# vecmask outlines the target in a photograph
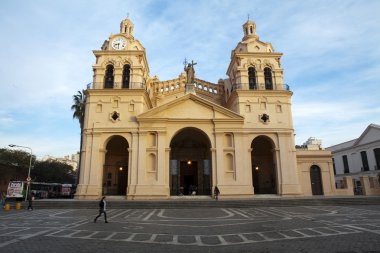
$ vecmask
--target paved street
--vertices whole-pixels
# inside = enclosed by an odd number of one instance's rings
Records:
[[[0,211],[0,252],[146,252],[307,252],[380,252],[380,206],[300,206],[298,207],[269,207],[247,208],[157,209],[112,209],[107,212],[109,223],[105,225],[103,217],[99,218],[97,224],[92,221],[97,214],[97,209],[45,209],[30,211],[22,210]]]

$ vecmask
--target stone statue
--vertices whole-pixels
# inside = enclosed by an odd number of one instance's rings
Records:
[[[185,65],[184,70],[186,71],[187,81],[186,79],[186,84],[191,84],[195,83],[195,74],[194,65],[198,64],[193,62],[187,64],[187,67],[186,64],[186,59],[185,61]]]

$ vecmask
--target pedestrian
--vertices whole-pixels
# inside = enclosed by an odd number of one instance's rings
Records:
[[[33,210],[33,203],[35,196],[33,192],[31,193],[29,193],[28,198],[28,208],[26,209],[30,210]]]
[[[217,201],[218,199],[218,195],[219,197],[220,192],[217,186],[215,186],[214,191],[214,196]]]
[[[4,209],[5,208],[6,196],[4,192],[1,192],[0,203],[2,208]]]
[[[106,210],[106,199],[105,201],[106,197],[104,196],[103,196],[99,203],[99,212],[98,216],[95,217],[94,222],[95,224],[97,220],[102,214],[103,213],[104,215],[105,223],[108,223],[107,219]]]

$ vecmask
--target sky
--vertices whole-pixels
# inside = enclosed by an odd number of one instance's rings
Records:
[[[216,84],[219,78],[225,78],[231,52],[243,37],[242,25],[247,21],[248,15],[256,24],[260,41],[271,42],[275,51],[284,53],[281,62],[284,73],[284,83],[288,84],[293,93],[292,108],[296,144],[302,144],[311,136],[321,139],[324,147],[358,138],[370,123],[380,124],[380,1],[374,0],[295,0],[277,1],[178,0],[103,1],[77,0],[54,1],[48,0],[15,0],[0,2],[0,149],[12,144],[30,147],[39,158],[45,155],[61,157],[79,151],[80,133],[79,123],[71,117],[72,96],[92,82],[92,65],[96,62],[91,50],[98,50],[111,33],[118,34],[120,22],[128,15],[134,24],[134,35],[146,49],[151,76],[158,75],[161,80],[176,79],[183,69],[184,58],[196,61],[196,77]]]

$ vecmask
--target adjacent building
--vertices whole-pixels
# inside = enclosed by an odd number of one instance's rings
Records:
[[[75,172],[78,168],[79,160],[79,153],[76,154],[68,155],[67,155],[63,157],[56,157],[48,155],[43,156],[41,160],[44,161],[56,161],[64,163],[69,165],[72,166],[72,167]]]
[[[370,124],[360,136],[356,139],[326,148],[331,151],[333,155],[334,168],[336,176],[335,177],[338,188],[342,185],[342,180],[344,176],[351,176],[353,180],[353,184],[357,191],[361,191],[362,184],[360,178],[364,176],[373,177],[378,177],[380,174],[380,125]]]
[[[227,77],[214,83],[196,76],[195,67],[202,68],[193,61],[186,62],[182,73],[170,80],[160,80],[158,76],[151,76],[144,46],[133,35],[134,24],[127,18],[120,23],[120,33],[111,35],[103,44],[100,50],[93,51],[95,58],[93,82],[86,91],[86,104],[81,155],[80,179],[76,194],[78,199],[94,199],[104,194],[124,196],[128,199],[166,199],[171,197],[192,194],[210,196],[217,185],[223,198],[253,197],[258,194],[271,194],[286,196],[336,195],[335,184],[330,150],[295,150],[294,133],[291,109],[291,98],[293,94],[288,85],[284,84],[281,63],[282,53],[276,52],[271,43],[261,41],[256,33],[256,24],[249,19],[243,26],[243,37],[231,52],[230,64],[225,68]]]

